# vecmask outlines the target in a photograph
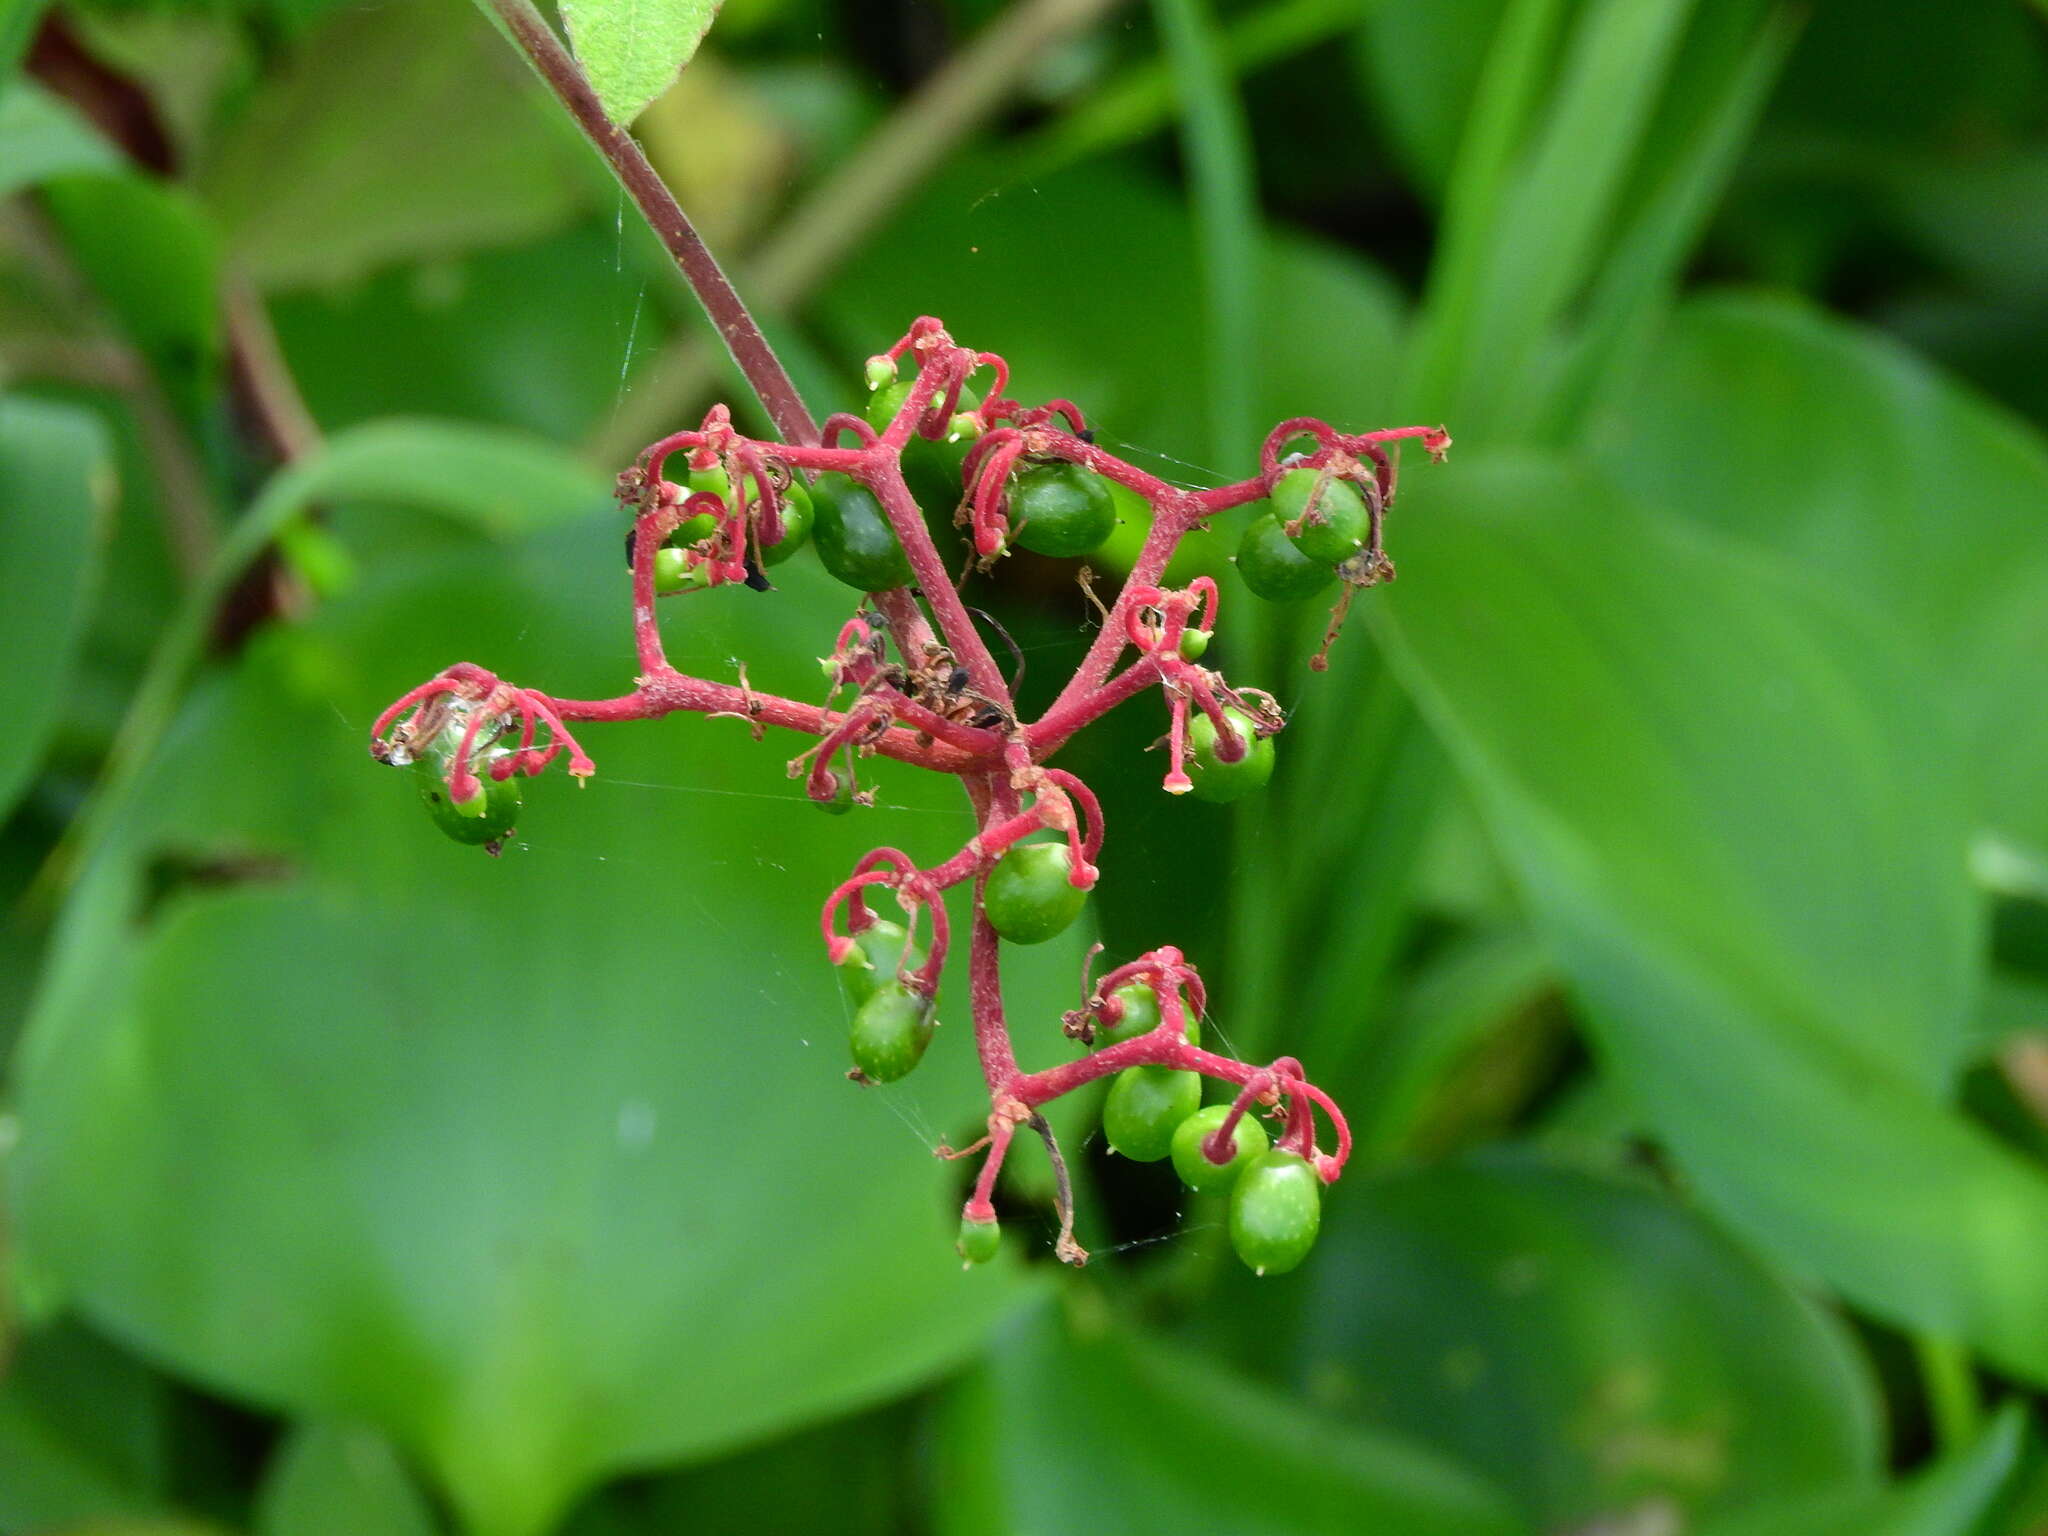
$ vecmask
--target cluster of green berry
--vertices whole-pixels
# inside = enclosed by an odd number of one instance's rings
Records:
[[[1287,1056],[1261,1067],[1202,1049],[1203,983],[1175,948],[1158,948],[1106,974],[1064,1023],[1087,1053],[1039,1072],[1019,1067],[1002,1005],[1001,946],[1043,944],[1074,926],[1098,877],[1101,807],[1082,781],[1046,762],[1078,732],[1119,704],[1157,687],[1167,707],[1165,790],[1227,803],[1267,783],[1285,714],[1269,693],[1231,686],[1206,660],[1217,631],[1218,589],[1205,575],[1176,590],[1158,584],[1183,537],[1235,508],[1256,507],[1235,563],[1253,593],[1287,601],[1347,583],[1336,617],[1359,589],[1392,576],[1381,531],[1395,485],[1390,447],[1412,437],[1439,458],[1450,440],[1438,427],[1348,435],[1308,418],[1279,424],[1262,445],[1257,476],[1204,490],[1173,485],[1099,448],[1078,407],[1059,399],[1031,408],[1007,397],[1009,367],[998,355],[962,348],[929,316],[866,366],[867,410],[833,415],[807,441],[767,442],[739,433],[725,407],[650,446],[618,481],[633,523],[627,537],[638,670],[633,691],[609,700],[561,700],[462,662],[400,697],[373,726],[372,753],[417,772],[429,813],[450,836],[498,851],[520,811],[519,782],[566,754],[572,776],[594,773],[568,722],[652,719],[683,710],[803,733],[815,743],[789,764],[814,804],[840,813],[873,802],[856,784],[860,759],[879,755],[960,778],[976,814],[977,833],[948,858],[924,868],[896,848],[873,849],[826,901],[821,926],[850,1014],[851,1077],[868,1086],[900,1081],[929,1051],[949,941],[948,890],[972,890],[969,996],[976,1049],[989,1090],[988,1134],[957,1155],[986,1152],[962,1214],[958,1251],[972,1264],[994,1257],[1001,1241],[992,1194],[1017,1130],[1042,1137],[1056,1173],[1061,1258],[1079,1264],[1070,1183],[1043,1106],[1091,1082],[1110,1077],[1102,1121],[1110,1146],[1135,1160],[1171,1160],[1190,1188],[1227,1198],[1233,1246],[1262,1275],[1295,1268],[1315,1241],[1322,1187],[1340,1175],[1351,1146],[1342,1114]],[[656,600],[736,586],[772,591],[766,572],[811,543],[828,573],[863,595],[823,665],[831,694],[812,704],[680,673],[667,660]],[[1027,722],[960,592],[966,580],[1017,549],[1059,559],[1092,554],[1126,519],[1145,525],[1144,543],[1084,660],[1045,714]],[[1204,1077],[1233,1086],[1232,1102],[1202,1106]],[[867,900],[890,892],[906,921],[881,918]],[[1318,1111],[1335,1131],[1334,1151],[1317,1147]]]
[[[1105,1139],[1114,1151],[1135,1161],[1154,1162],[1169,1158],[1185,1186],[1198,1193],[1228,1196],[1228,1229],[1235,1252],[1260,1276],[1293,1270],[1311,1250],[1319,1229],[1322,1179],[1304,1156],[1288,1148],[1274,1148],[1263,1124],[1238,1104],[1202,1105],[1202,1074],[1167,1066],[1124,1067],[1113,1079],[1101,1114]],[[1163,1021],[1157,992],[1145,982],[1130,982],[1110,992],[1094,1034],[1097,1046],[1112,1047],[1160,1029]],[[1200,1021],[1187,1016],[1181,1034],[1189,1046],[1200,1046]]]

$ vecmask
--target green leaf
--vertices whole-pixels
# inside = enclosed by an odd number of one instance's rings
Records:
[[[1853,1487],[1813,1496],[1772,1502],[1703,1524],[1699,1536],[1811,1536],[1817,1532],[1853,1533],[1857,1536],[1975,1536],[2018,1467],[2027,1422],[2024,1407],[2015,1400],[2004,1409],[1971,1447],[1942,1459],[1903,1484],[1886,1488]]]
[[[36,768],[59,717],[90,612],[97,580],[105,516],[113,490],[110,446],[97,418],[77,408],[27,399],[0,399],[0,566],[9,596],[0,607],[0,653],[9,659],[0,669],[0,718],[8,723],[0,744],[0,822],[4,822]]]
[[[817,903],[879,836],[935,863],[972,830],[952,785],[884,767],[876,813],[821,818],[783,773],[795,739],[758,746],[737,722],[690,719],[586,732],[600,776],[580,793],[555,776],[531,784],[516,846],[501,862],[442,841],[420,815],[414,785],[364,756],[366,723],[398,690],[462,654],[569,697],[615,691],[633,671],[616,511],[508,552],[469,546],[401,583],[368,584],[300,630],[267,630],[234,673],[198,696],[134,794],[112,802],[107,837],[66,911],[51,969],[17,1062],[22,1126],[13,1189],[24,1251],[148,1354],[229,1394],[296,1413],[373,1424],[434,1473],[479,1536],[532,1536],[580,1490],[616,1471],[706,1457],[912,1386],[968,1355],[1025,1284],[1007,1265],[963,1275],[952,1247],[962,1171],[929,1155],[942,1136],[963,1145],[988,1112],[964,1015],[964,975],[950,976],[930,1057],[905,1084],[865,1093],[844,1080],[846,1011],[816,932]],[[794,564],[771,597],[735,590],[692,601],[673,626],[676,664],[727,678],[739,656],[756,686],[803,696],[845,605],[822,573]],[[1079,939],[1005,964],[1026,1060],[1067,1051],[1056,1024],[1080,966]]]
[[[47,4],[47,0],[0,0],[0,83],[12,76],[28,50]]]
[[[218,239],[197,202],[184,187],[135,176],[83,173],[52,179],[43,188],[43,199],[71,254],[127,335],[195,402],[220,350]]]
[[[13,1340],[0,1388],[0,1530],[46,1531],[91,1519],[152,1513],[162,1508],[167,1418],[164,1386],[133,1359],[74,1325],[62,1325]]]
[[[1526,1530],[1497,1495],[1461,1469],[1391,1435],[1351,1433],[1205,1358],[1111,1324],[1095,1299],[1068,1327],[1044,1310],[1006,1331],[979,1370],[953,1390],[947,1405],[940,1447],[937,1524],[940,1535],[1059,1531],[1065,1536],[1180,1536],[1195,1530],[1231,1531],[1235,1536],[1386,1531],[1408,1536],[1509,1536]]]
[[[121,157],[71,106],[27,79],[0,86],[0,199],[52,178],[86,172],[115,172],[122,168]]]
[[[1964,874],[1966,806],[1949,715],[1908,653],[1819,590],[1726,539],[1653,516],[1601,480],[1539,459],[1473,463],[1413,482],[1404,503],[1402,583],[1372,610],[1400,668],[1476,792],[1543,930],[1588,1006],[1603,1054],[1711,1205],[1788,1264],[1818,1274],[1882,1317],[1973,1345],[2032,1380],[2048,1379],[2048,1321],[2035,1301],[2048,1284],[2048,1177],[1958,1117],[1944,1102],[1955,1065],[1968,1051],[1981,923]]]
[[[559,8],[576,54],[610,119],[625,126],[671,85],[697,49],[719,10],[719,0],[562,0]]]
[[[1655,345],[1652,364],[1597,435],[1602,461],[1623,484],[1751,545],[1770,548],[1904,629],[1951,682],[1973,734],[1986,818],[1998,829],[2048,859],[2048,738],[2037,703],[2048,694],[2048,446],[2036,430],[1966,390],[1894,343],[1795,303],[1766,298],[1722,297],[1687,304]]]
[[[286,288],[344,282],[393,263],[525,241],[565,224],[585,203],[592,183],[582,157],[508,58],[503,44],[469,6],[438,4],[392,8],[344,6],[297,44],[285,68],[270,74],[206,168],[200,185],[238,265],[265,287]]]
[[[435,1536],[437,1527],[431,1512],[389,1442],[372,1431],[327,1423],[297,1427],[276,1453],[258,1497],[257,1536]]]
[[[1485,1475],[1516,1498],[1539,1529],[1575,1529],[1651,1501],[1696,1515],[1770,1497],[1875,1480],[1882,1458],[1882,1413],[1874,1382],[1845,1329],[1704,1221],[1651,1190],[1516,1154],[1494,1154],[1333,1190],[1310,1281],[1292,1367],[1324,1406],[1403,1435]]]

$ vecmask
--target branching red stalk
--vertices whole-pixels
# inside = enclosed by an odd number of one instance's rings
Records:
[[[874,849],[827,899],[821,917],[829,960],[843,963],[876,917],[868,902],[883,889],[928,936],[926,963],[895,978],[925,1000],[935,997],[950,941],[944,892],[972,885],[968,972],[974,1039],[990,1098],[985,1160],[963,1215],[993,1221],[995,1181],[1020,1124],[1043,1136],[1061,1168],[1041,1106],[1105,1076],[1138,1066],[1202,1073],[1239,1089],[1226,1126],[1204,1145],[1213,1160],[1244,1113],[1263,1107],[1282,1117],[1277,1145],[1306,1159],[1326,1183],[1341,1174],[1351,1143],[1342,1113],[1291,1058],[1255,1065],[1197,1047],[1188,1032],[1207,1004],[1201,977],[1176,948],[1162,946],[1104,974],[1065,1018],[1066,1034],[1087,1042],[1122,1016],[1116,989],[1142,981],[1159,997],[1161,1022],[1146,1033],[1038,1073],[1020,1069],[1002,1003],[1001,939],[984,909],[987,878],[1008,849],[1042,831],[1066,840],[1073,886],[1092,887],[1103,843],[1102,809],[1085,782],[1046,763],[1083,727],[1156,684],[1168,705],[1168,792],[1187,790],[1187,726],[1195,709],[1215,724],[1218,761],[1239,762],[1252,746],[1225,706],[1269,736],[1285,723],[1276,704],[1190,659],[1189,638],[1216,630],[1220,595],[1207,577],[1177,591],[1157,584],[1181,538],[1219,512],[1263,498],[1297,462],[1393,492],[1387,443],[1414,436],[1436,457],[1449,445],[1442,429],[1410,428],[1351,436],[1309,419],[1285,422],[1266,440],[1259,475],[1208,491],[1177,488],[1094,446],[1078,408],[1063,400],[1030,409],[1003,396],[1009,373],[1001,358],[957,346],[937,320],[925,317],[871,367],[885,376],[896,358],[914,357],[919,375],[898,415],[878,434],[848,417],[827,422],[827,437],[775,443],[743,437],[720,406],[698,428],[661,438],[618,481],[632,515],[633,620],[640,674],[631,693],[600,701],[567,700],[510,684],[474,664],[459,664],[400,698],[375,724],[371,751],[385,761],[409,762],[444,737],[452,711],[464,724],[447,779],[458,805],[483,793],[472,759],[489,748],[489,777],[538,773],[566,750],[573,775],[595,771],[569,733],[571,722],[618,722],[692,711],[800,733],[817,742],[790,765],[812,799],[832,806],[854,791],[839,775],[874,753],[960,778],[975,813],[977,833],[950,858],[922,870],[897,848]],[[1149,502],[1154,520],[1143,549],[1078,672],[1040,720],[1018,721],[1010,688],[960,596],[902,472],[902,453],[913,439],[959,430],[984,436],[963,466],[960,500],[978,554],[993,559],[1008,547],[1007,488],[1012,475],[1051,461],[1073,462],[1129,488]],[[657,555],[686,516],[716,510],[716,528],[689,551],[704,575],[695,594],[737,584],[781,530],[779,492],[794,472],[842,472],[874,491],[915,575],[916,586],[868,595],[842,625],[825,667],[834,693],[853,692],[841,710],[684,675],[667,664],[658,621]],[[726,499],[687,491],[665,477],[676,454],[699,468],[725,467]],[[967,418],[955,415],[964,384],[984,367],[995,371],[990,397]],[[1060,1257],[1083,1262],[1062,1192]],[[1332,1124],[1333,1151],[1316,1145],[1315,1109]],[[1313,450],[1287,461],[1280,450],[1306,436]],[[1121,673],[1114,670],[1127,648],[1139,654]]]

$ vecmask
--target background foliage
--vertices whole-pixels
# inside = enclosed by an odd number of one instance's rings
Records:
[[[815,410],[858,398],[858,363],[920,313],[1005,353],[1027,397],[1070,395],[1121,452],[1191,483],[1250,469],[1273,419],[1321,413],[1344,428],[1445,419],[1459,440],[1450,468],[1410,468],[1391,549],[1402,569],[1339,645],[1331,672],[1304,667],[1321,613],[1258,608],[1225,574],[1227,667],[1296,716],[1271,795],[1227,813],[1158,793],[1144,704],[1072,750],[1105,795],[1107,878],[1092,908],[1113,959],[1179,942],[1219,984],[1211,1021],[1246,1056],[1287,1049],[1354,1115],[1361,1148],[1309,1266],[1254,1282],[1168,1174],[1087,1149],[1085,1271],[1055,1273],[1042,1165],[1007,1177],[1006,1224],[1030,1240],[963,1276],[949,1249],[958,1173],[926,1150],[973,1134],[978,1094],[964,1041],[946,1036],[915,1078],[854,1094],[813,905],[877,838],[924,858],[963,835],[951,787],[883,769],[883,810],[819,819],[730,722],[674,720],[592,740],[600,776],[540,782],[501,862],[441,842],[362,754],[388,697],[468,657],[563,694],[617,692],[631,663],[608,470],[720,393],[706,327],[615,187],[481,15],[454,0],[0,0],[0,1042],[7,1046],[0,1533],[625,1536],[712,1530],[2022,1535],[2048,1528],[2048,50],[2041,11],[2011,0],[733,0],[563,1],[607,106],[634,124],[764,317]],[[806,561],[772,597],[695,602],[669,626],[677,664],[805,695],[847,596]],[[1026,707],[1086,643],[1071,569],[1020,557],[986,598],[1030,660]],[[1012,966],[1020,1044],[1057,1060],[1079,943]],[[1226,574],[1234,527],[1185,558]]]

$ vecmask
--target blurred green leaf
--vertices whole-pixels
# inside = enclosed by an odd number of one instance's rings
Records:
[[[1845,1330],[1704,1222],[1648,1189],[1555,1166],[1525,1154],[1498,1154],[1339,1186],[1333,1193],[1300,1317],[1292,1370],[1320,1406],[1402,1434],[1484,1474],[1515,1496],[1539,1529],[1573,1528],[1653,1502],[1695,1513],[1737,1507],[1750,1500],[1876,1479],[1883,1429],[1875,1385]]]
[[[1021,186],[1005,182],[1006,166],[989,161],[941,178],[853,262],[831,290],[826,310],[846,355],[860,356],[894,339],[921,312],[942,316],[955,336],[1009,357],[1019,398],[1074,398],[1115,451],[1178,480],[1223,478],[1209,459],[1203,334],[1188,322],[1188,296],[1199,284],[1186,209],[1149,180],[1112,167],[1080,167]],[[1383,274],[1332,244],[1279,235],[1263,242],[1256,292],[1260,335],[1324,341],[1260,347],[1237,363],[1254,378],[1253,402],[1261,423],[1305,412],[1364,427],[1392,396],[1391,362],[1402,326],[1398,291]],[[1058,292],[1060,302],[1020,316],[1014,295],[1041,290]],[[814,402],[820,410],[856,400],[859,383],[849,369],[843,400]]]
[[[1510,5],[1508,0],[1382,0],[1366,13],[1356,37],[1355,55],[1374,110],[1416,187],[1425,198],[1436,202],[1446,186],[1471,121],[1488,57]]]
[[[0,609],[0,715],[8,723],[0,750],[0,822],[4,822],[33,773],[59,719],[96,588],[105,517],[113,490],[110,443],[96,418],[78,408],[21,398],[0,398],[0,583],[9,596]]]
[[[1595,269],[1624,186],[1681,42],[1693,0],[1588,0],[1559,62],[1558,82],[1513,180],[1504,187],[1472,298],[1472,313],[1453,393],[1465,431],[1499,429],[1523,393],[1546,332]]]
[[[1715,1519],[1701,1526],[1700,1536],[1907,1536],[1970,1536],[1980,1530],[2018,1464],[2027,1421],[2023,1407],[2014,1402],[1998,1415],[1971,1447],[1940,1460],[1903,1485],[1887,1488],[1853,1488],[1805,1498],[1763,1502],[1753,1509]]]
[[[94,1518],[152,1513],[161,1508],[165,1470],[166,1404],[162,1384],[133,1359],[76,1326],[68,1324],[28,1333],[14,1340],[0,1380],[0,1531],[40,1532]]]
[[[86,172],[113,172],[122,169],[121,156],[68,104],[27,79],[0,85],[0,199],[51,178]]]
[[[1057,1531],[1064,1536],[1182,1536],[1194,1530],[1230,1531],[1234,1536],[1397,1531],[1403,1536],[1507,1536],[1526,1529],[1500,1497],[1463,1470],[1391,1435],[1347,1432],[1205,1358],[1110,1324],[1098,1298],[1085,1297],[1072,1327],[1044,1309],[1005,1330],[982,1366],[951,1392],[943,1424],[937,1483],[937,1526],[942,1536]]]
[[[179,387],[187,404],[195,404],[219,354],[218,239],[199,204],[184,187],[139,176],[88,174],[52,178],[43,188],[43,199],[71,255],[130,339],[156,363],[169,385]]]
[[[707,1456],[904,1388],[964,1356],[1021,1292],[1007,1267],[963,1275],[951,1246],[961,1170],[929,1156],[987,1114],[955,977],[932,1058],[907,1084],[863,1094],[844,1081],[844,1008],[816,937],[815,905],[879,834],[934,863],[971,830],[948,785],[885,769],[876,815],[823,819],[783,777],[788,742],[757,747],[735,723],[685,720],[589,734],[601,776],[582,793],[557,780],[534,783],[515,851],[500,863],[440,841],[420,815],[413,784],[368,762],[362,732],[380,703],[434,667],[467,653],[566,696],[613,691],[632,671],[615,516],[504,554],[473,548],[333,606],[304,631],[272,631],[224,685],[205,690],[137,796],[113,802],[111,833],[67,909],[52,970],[19,1058],[22,1130],[14,1187],[24,1248],[153,1355],[225,1391],[279,1408],[376,1424],[438,1474],[476,1533],[521,1536],[544,1528],[579,1489],[616,1470]],[[844,591],[805,565],[780,568],[775,598],[727,592],[677,615],[674,661],[720,677],[742,656],[757,687],[812,692]],[[1078,938],[1006,965],[1026,1059],[1068,1049],[1056,1026],[1079,966]]]
[[[628,124],[671,84],[696,51],[719,9],[719,0],[560,0],[559,10],[577,56],[610,119],[621,125]]]
[[[832,1536],[898,1536],[913,1525],[922,1530],[916,1478],[929,1436],[919,1421],[925,1405],[914,1402],[835,1421],[696,1468],[607,1489],[581,1507],[563,1529],[563,1536],[669,1536],[681,1532],[830,1532]]]
[[[1588,1006],[1605,1057],[1709,1202],[1788,1264],[1817,1273],[1881,1316],[1972,1345],[2030,1379],[2048,1379],[2048,1178],[1949,1111],[1942,1100],[1969,1045],[1981,921],[1964,876],[1966,802],[1949,717],[1908,653],[1824,594],[1729,540],[1655,517],[1598,478],[1535,459],[1472,463],[1413,482],[1404,501],[1403,582],[1372,609],[1400,667],[1478,794],[1542,927]]]
[[[1905,630],[1946,678],[1971,728],[1985,815],[1994,826],[2048,859],[2048,734],[2038,702],[2048,695],[2048,449],[2038,432],[1946,378],[1922,360],[1868,332],[1784,299],[1725,296],[1688,303],[1658,340],[1651,364],[1596,434],[1602,463],[1636,492],[1750,544],[1771,548]]]
[[[47,4],[47,0],[0,0],[0,82],[12,76],[28,49]]]
[[[504,539],[583,515],[610,491],[601,478],[562,448],[525,433],[457,421],[390,419],[366,423],[330,439],[320,453],[281,475],[265,495],[272,501],[289,485],[288,499],[300,506],[326,499],[377,501],[429,508]]]
[[[1152,10],[1166,50],[1179,107],[1181,147],[1189,169],[1190,195],[1205,317],[1206,394],[1208,411],[1207,460],[1239,473],[1255,463],[1254,379],[1248,378],[1243,361],[1257,350],[1258,301],[1253,276],[1260,263],[1261,224],[1248,129],[1232,75],[1225,69],[1214,20],[1204,0],[1153,0]]]
[[[549,114],[515,57],[469,6],[343,7],[298,42],[285,68],[269,76],[205,169],[201,184],[235,263],[261,285],[280,288],[340,282],[397,262],[530,239],[568,222],[595,184],[576,146]]]
[[[258,1536],[436,1536],[434,1517],[389,1442],[375,1432],[356,1427],[316,1423],[295,1428],[276,1453],[259,1496],[256,1529]]]

